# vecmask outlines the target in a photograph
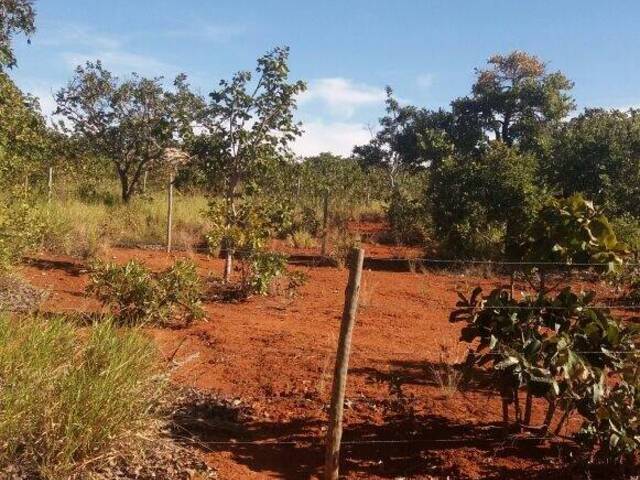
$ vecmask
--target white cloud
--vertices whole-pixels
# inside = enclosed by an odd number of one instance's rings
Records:
[[[57,108],[57,104],[55,100],[53,90],[49,91],[45,90],[37,89],[36,90],[29,92],[33,95],[38,98],[41,110],[45,118],[51,118],[54,112]]]
[[[385,98],[385,89],[363,84],[356,83],[349,79],[338,77],[331,78],[322,78],[310,82],[309,89],[300,96],[300,103],[302,104],[317,101],[324,103],[329,108],[330,112],[347,118],[352,116],[358,107],[374,104],[381,104]]]
[[[54,47],[58,50],[63,62],[72,68],[89,61],[101,60],[107,68],[119,74],[125,74],[134,71],[149,75],[160,75],[178,72],[179,68],[159,60],[152,56],[132,52],[127,45],[134,37],[141,35],[132,33],[113,35],[101,32],[85,25],[70,23],[59,23],[43,29],[41,38],[34,40],[46,47]]]
[[[55,100],[55,93],[61,87],[58,83],[30,77],[30,78],[17,82],[21,90],[37,98],[42,112],[46,118],[50,118],[57,107]]]
[[[245,26],[228,24],[229,25],[206,24],[201,25],[193,25],[188,28],[172,30],[166,32],[166,35],[170,37],[185,38],[198,38],[213,42],[227,42],[246,33],[246,29]]]
[[[605,108],[620,110],[625,112],[631,109],[640,109],[640,103],[628,103],[630,104],[626,104],[617,106],[611,106]]]
[[[300,156],[306,156],[315,155],[324,152],[329,152],[340,155],[346,156],[350,155],[354,146],[367,143],[371,139],[371,135],[366,125],[361,123],[339,122],[326,123],[322,121],[312,121],[303,123],[304,134],[297,139],[293,146],[293,151]]]
[[[111,50],[120,48],[122,45],[122,36],[117,37],[107,34],[97,32],[85,26],[76,24],[61,24],[49,29],[45,29],[42,38],[36,38],[35,42],[48,47],[54,46],[57,47],[68,45],[72,45],[76,48],[81,47],[87,47],[97,49],[106,49]]]
[[[102,51],[95,51],[90,53],[66,52],[62,54],[63,59],[70,67],[74,68],[88,61],[100,60],[107,68],[121,74],[126,74],[134,71],[139,73],[151,75],[168,75],[179,70],[176,66],[158,60],[153,57],[129,52],[122,50],[104,50]]]
[[[419,87],[426,89],[430,88],[433,84],[434,79],[434,75],[430,73],[424,73],[426,74],[421,74],[416,78],[416,82]]]

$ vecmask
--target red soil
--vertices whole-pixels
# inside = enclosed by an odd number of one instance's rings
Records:
[[[452,354],[450,362],[463,358],[464,346],[458,343],[459,326],[448,323],[448,315],[456,301],[456,288],[468,290],[479,283],[487,288],[507,283],[507,278],[487,279],[450,273],[407,273],[366,271],[351,356],[343,441],[379,441],[391,443],[348,443],[343,446],[341,472],[348,478],[523,478],[565,478],[557,446],[548,442],[537,444],[506,439],[498,427],[501,416],[500,398],[475,382],[450,396],[430,380],[430,366],[441,361],[441,345],[447,346]],[[207,320],[183,329],[149,329],[164,355],[182,364],[172,376],[176,382],[230,397],[249,406],[250,414],[238,421],[203,418],[199,438],[207,459],[223,479],[318,478],[323,460],[323,437],[337,335],[347,272],[338,268],[302,268],[310,278],[295,297],[255,297],[242,304],[206,303]],[[24,275],[35,285],[52,290],[46,308],[52,311],[96,310],[97,302],[83,294],[87,278],[78,262],[68,258],[44,256],[24,269]],[[166,268],[176,256],[154,251],[113,249],[109,255],[119,263],[135,257],[154,269]],[[191,254],[203,274],[222,271],[222,261],[202,255]],[[535,404],[535,419],[541,420],[544,405]],[[262,445],[242,443],[251,441],[266,442]]]

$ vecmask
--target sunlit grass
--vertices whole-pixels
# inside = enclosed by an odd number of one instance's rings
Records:
[[[48,479],[68,478],[79,469],[85,469],[116,450],[123,455],[133,451],[138,440],[136,435],[146,429],[154,417],[154,408],[161,395],[163,382],[158,365],[156,351],[151,341],[136,331],[116,329],[109,320],[80,331],[62,318],[47,320],[36,318],[13,319],[6,316],[0,316],[0,436],[0,470],[5,471],[15,465]]]
[[[165,244],[166,236],[167,209],[166,196],[160,193],[134,199],[128,204],[119,203],[112,205],[101,203],[88,203],[75,198],[55,201],[50,206],[43,202],[41,206],[46,225],[42,244],[44,248],[53,252],[86,257],[95,256],[103,248],[110,245],[126,246],[157,245]],[[174,202],[173,225],[173,243],[178,248],[190,249],[204,242],[208,224],[204,213],[207,207],[207,198],[201,195],[176,195]]]

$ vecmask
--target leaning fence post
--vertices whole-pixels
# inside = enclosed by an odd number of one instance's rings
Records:
[[[50,204],[52,200],[53,190],[53,168],[51,165],[48,170],[48,203]]]
[[[328,224],[329,196],[329,192],[330,191],[326,190],[324,195],[323,202],[323,216],[322,235],[323,235],[321,247],[321,256],[325,257],[327,253],[328,233]]]
[[[337,480],[339,472],[339,457],[342,432],[342,423],[349,356],[353,329],[357,310],[364,257],[364,249],[352,249],[350,254],[348,282],[345,293],[345,300],[342,318],[334,372],[329,422],[326,438],[325,468],[324,475],[325,480]]]
[[[168,185],[168,193],[167,216],[167,220],[166,243],[166,251],[171,253],[172,241],[172,229],[173,207],[173,190],[174,176],[173,172],[171,172]]]

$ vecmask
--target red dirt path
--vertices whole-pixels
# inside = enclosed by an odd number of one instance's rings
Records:
[[[355,328],[348,383],[344,441],[392,441],[397,443],[345,444],[341,472],[349,479],[374,478],[522,478],[523,472],[530,478],[568,478],[561,473],[556,445],[506,442],[499,429],[500,399],[474,384],[449,396],[429,379],[429,366],[440,361],[440,345],[447,345],[461,358],[465,350],[457,342],[459,327],[448,323],[448,315],[456,300],[456,287],[468,290],[479,283],[488,288],[507,282],[505,278],[489,280],[446,273],[404,273],[365,271],[361,297],[362,303]],[[208,459],[223,479],[318,478],[323,456],[322,439],[337,335],[347,272],[337,268],[303,268],[310,278],[295,297],[259,297],[240,304],[206,303],[207,320],[183,329],[149,329],[164,354],[184,363],[173,375],[176,382],[224,395],[248,406],[251,414],[237,421],[203,418],[198,438]],[[68,258],[44,256],[23,269],[24,276],[37,286],[52,290],[45,308],[51,311],[94,310],[99,307],[94,299],[85,296],[86,274],[78,261]],[[108,254],[119,263],[135,257],[154,269],[166,268],[176,256],[154,251],[115,249]],[[193,254],[202,274],[222,271],[221,260]],[[244,441],[293,442],[285,444],[252,445]],[[539,420],[543,411],[540,404],[534,411]]]

